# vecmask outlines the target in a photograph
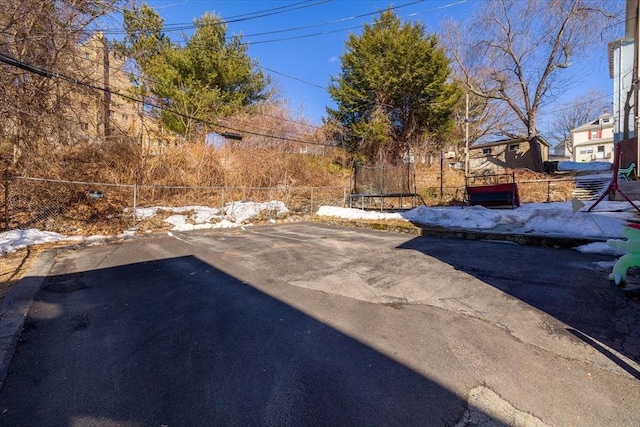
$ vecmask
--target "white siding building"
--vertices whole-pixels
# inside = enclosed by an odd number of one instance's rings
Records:
[[[614,124],[613,115],[607,112],[596,119],[571,130],[571,138],[573,149],[573,161],[578,162],[589,162],[598,161],[613,162],[614,154]]]
[[[635,136],[635,128],[634,117],[635,111],[634,104],[635,98],[632,91],[632,81],[634,74],[633,70],[634,54],[634,42],[632,38],[631,40],[621,40],[609,43],[608,47],[609,55],[609,72],[610,76],[613,81],[613,113],[614,123],[613,136],[616,143],[623,139],[625,126],[629,128],[628,139]]]

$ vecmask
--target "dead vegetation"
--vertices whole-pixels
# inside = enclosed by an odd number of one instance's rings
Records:
[[[228,202],[244,200],[280,200],[297,215],[314,213],[310,207],[325,204],[341,205],[344,201],[339,187],[349,192],[351,183],[351,170],[344,154],[336,148],[323,155],[285,151],[276,147],[249,147],[239,146],[213,147],[200,144],[186,144],[168,149],[158,155],[144,155],[132,141],[121,140],[95,145],[63,147],[50,145],[30,158],[19,175],[57,180],[80,181],[86,184],[52,182],[45,180],[12,180],[10,186],[11,228],[37,228],[69,235],[117,234],[131,226],[131,216],[126,210],[131,207],[132,183],[138,183],[139,206],[175,206],[202,205],[219,207]],[[440,172],[439,166],[419,165],[415,172],[417,191],[430,206],[458,205],[463,202],[465,181],[463,171],[448,168]],[[552,201],[569,200],[574,187],[573,182],[527,171],[512,171],[519,185],[522,202],[545,202],[551,194]],[[26,273],[36,253],[51,246],[43,245],[0,256],[0,297]],[[161,215],[139,220],[136,225],[139,231],[167,231],[171,226],[162,218],[173,214],[168,211]],[[103,197],[91,197],[94,192]],[[311,198],[316,205],[308,205]]]
[[[351,190],[351,171],[347,157],[339,148],[323,147],[324,153],[301,153],[301,145],[269,146],[250,142],[218,146],[190,143],[165,148],[162,153],[144,153],[132,139],[118,139],[102,143],[72,146],[46,145],[25,161],[19,175],[44,179],[33,180],[21,179],[10,182],[10,228],[38,228],[70,235],[109,234],[119,233],[134,225],[149,230],[164,230],[167,224],[149,219],[133,224],[131,211],[135,190],[137,206],[178,206],[201,205],[221,208],[229,202],[248,200],[259,202],[280,200],[295,214],[311,214],[321,204],[343,205],[344,194]],[[465,179],[463,170],[421,164],[415,170],[416,190],[428,206],[454,206],[464,203]],[[519,187],[521,199],[523,203],[571,200],[574,185],[572,181],[524,170],[504,171],[513,175]]]
[[[505,182],[511,182],[512,177],[518,185],[518,189],[522,203],[535,203],[572,200],[575,185],[572,179],[564,176],[555,176],[523,169],[509,169],[500,172],[501,176],[499,179]],[[465,181],[464,171],[446,167],[441,171],[439,165],[416,167],[416,175],[417,191],[425,201],[427,205],[434,206],[458,205],[463,203],[466,182]],[[479,174],[476,178],[469,180],[470,185],[481,185],[494,182],[494,177]]]

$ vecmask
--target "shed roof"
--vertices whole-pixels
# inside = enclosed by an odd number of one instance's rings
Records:
[[[496,140],[484,141],[477,141],[471,145],[470,149],[481,148],[485,148],[490,147],[510,144],[515,143],[528,142],[527,138],[509,138],[507,139]],[[540,142],[548,147],[551,147],[551,144],[546,141],[543,137],[539,137]]]

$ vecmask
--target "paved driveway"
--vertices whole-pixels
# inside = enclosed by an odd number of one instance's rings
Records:
[[[0,397],[0,425],[386,425],[640,425],[640,370],[639,303],[627,301],[606,277],[614,258],[565,250],[489,242],[440,239],[311,224],[292,224],[231,230],[165,234],[118,243],[56,252],[43,270],[44,283],[31,308],[23,334]]]

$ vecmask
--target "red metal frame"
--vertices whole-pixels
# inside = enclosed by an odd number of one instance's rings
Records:
[[[616,143],[614,149],[614,167],[613,178],[608,188],[604,191],[602,193],[595,203],[586,211],[589,212],[594,208],[611,192],[617,192],[635,208],[640,213],[640,208],[637,206],[619,189],[618,184],[618,175],[620,159],[621,152],[619,147],[619,143]]]

